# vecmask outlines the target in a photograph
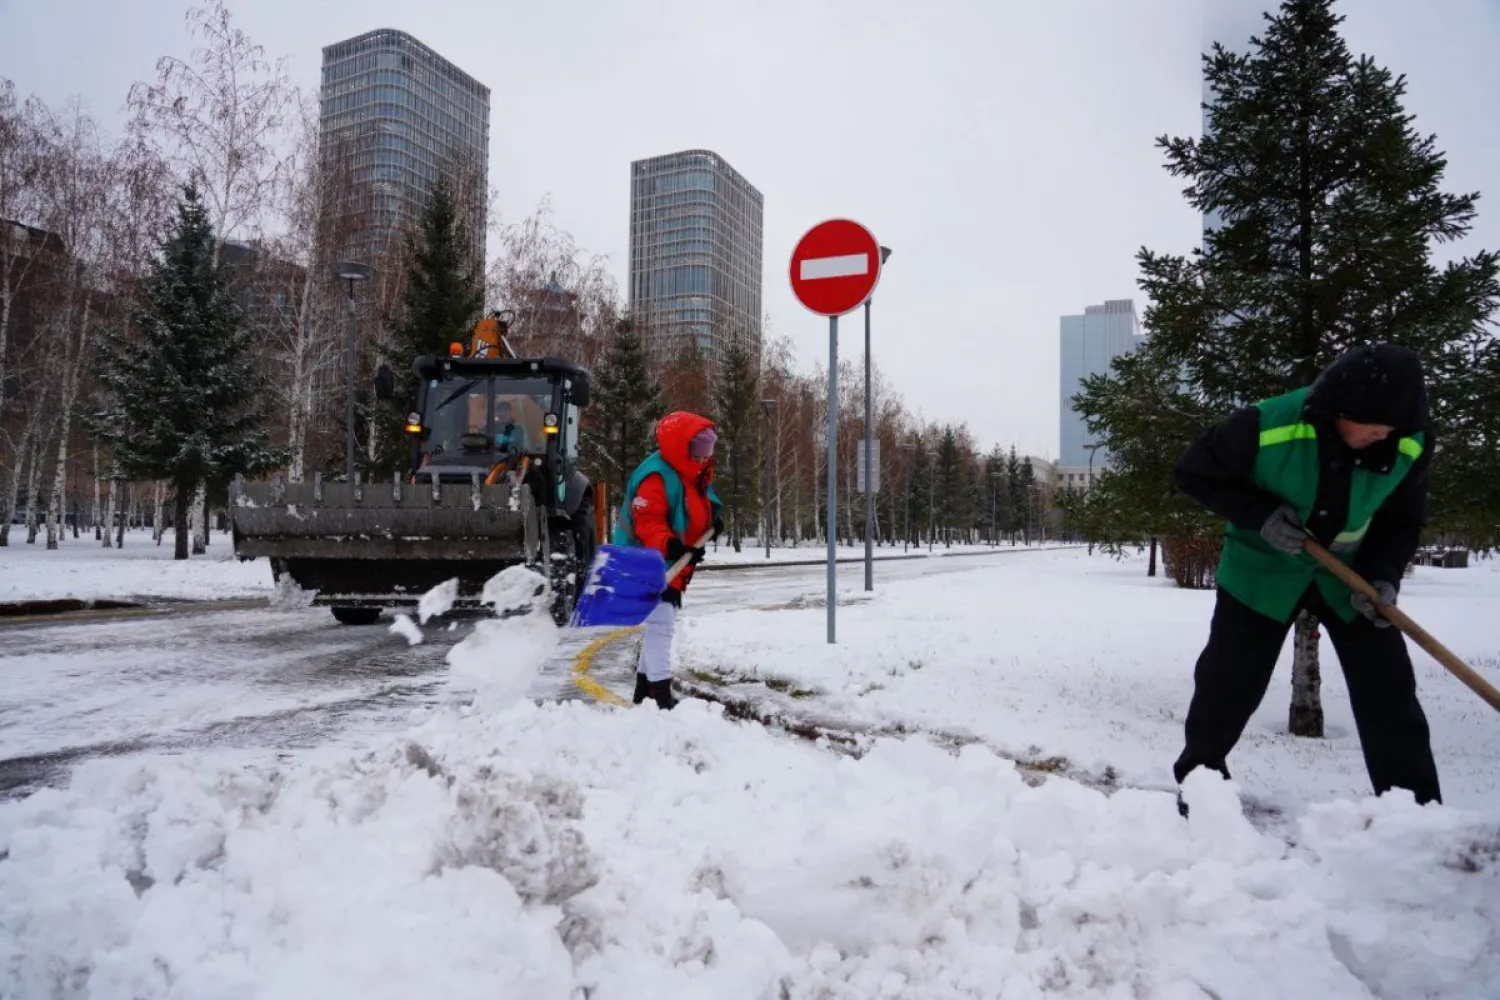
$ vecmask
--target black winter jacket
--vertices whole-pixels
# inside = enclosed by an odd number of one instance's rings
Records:
[[[1317,500],[1306,526],[1326,547],[1343,528],[1347,514],[1352,472],[1356,467],[1387,474],[1395,465],[1400,436],[1426,431],[1424,450],[1404,480],[1377,511],[1352,565],[1365,579],[1386,581],[1399,588],[1403,571],[1417,549],[1426,520],[1429,471],[1434,442],[1427,425],[1427,404],[1420,366],[1409,350],[1384,345],[1354,349],[1329,367],[1314,384],[1304,407],[1304,419],[1317,426],[1320,464]],[[1284,500],[1253,483],[1253,470],[1259,446],[1259,412],[1253,405],[1236,411],[1223,423],[1210,428],[1196,439],[1181,458],[1174,473],[1177,486],[1208,509],[1241,529],[1257,531]],[[1356,452],[1343,443],[1333,422],[1338,416],[1396,427],[1395,432],[1377,444]]]

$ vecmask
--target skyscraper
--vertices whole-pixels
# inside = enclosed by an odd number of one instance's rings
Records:
[[[761,337],[763,200],[761,193],[717,154],[704,150],[688,150],[632,162],[629,279],[629,310],[645,329],[647,350],[657,359],[674,357],[687,342],[694,342],[712,368],[722,359],[729,337],[745,336],[758,355]]]
[[[1109,457],[1102,448],[1092,455],[1088,445],[1095,443],[1089,436],[1082,416],[1073,409],[1072,398],[1081,391],[1083,379],[1090,375],[1109,373],[1111,362],[1117,357],[1135,350],[1143,340],[1132,299],[1124,299],[1088,306],[1082,315],[1062,316],[1060,322],[1060,405],[1059,416],[1060,448],[1058,466],[1061,474],[1085,478],[1089,470],[1097,475]]]
[[[358,215],[352,246],[367,249],[401,231],[419,218],[440,172],[447,171],[477,250],[483,252],[489,130],[489,89],[410,35],[391,29],[378,29],[323,48],[319,151],[326,170],[333,164],[342,167],[346,189],[341,195],[342,216]]]

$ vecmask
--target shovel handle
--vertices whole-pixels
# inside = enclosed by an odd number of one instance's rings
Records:
[[[1394,624],[1493,708],[1500,712],[1500,692],[1397,607],[1383,602],[1374,587],[1315,540],[1309,538],[1304,541],[1305,549],[1325,567],[1353,590],[1363,595],[1373,603],[1382,616]]]
[[[693,554],[689,552],[681,557],[668,568],[666,578],[669,585],[690,562]],[[714,531],[711,526],[698,540],[694,548],[703,548],[713,537]]]

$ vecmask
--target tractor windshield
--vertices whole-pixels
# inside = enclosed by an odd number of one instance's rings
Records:
[[[480,377],[456,376],[429,382],[423,424],[428,433],[422,447],[425,460],[433,464],[489,466],[511,454],[541,455],[546,451],[543,418],[553,407],[554,384],[546,378]]]

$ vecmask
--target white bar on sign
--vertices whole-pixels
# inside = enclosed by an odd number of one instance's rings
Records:
[[[869,269],[869,253],[809,259],[801,261],[800,278],[804,280],[857,276],[867,274]]]

